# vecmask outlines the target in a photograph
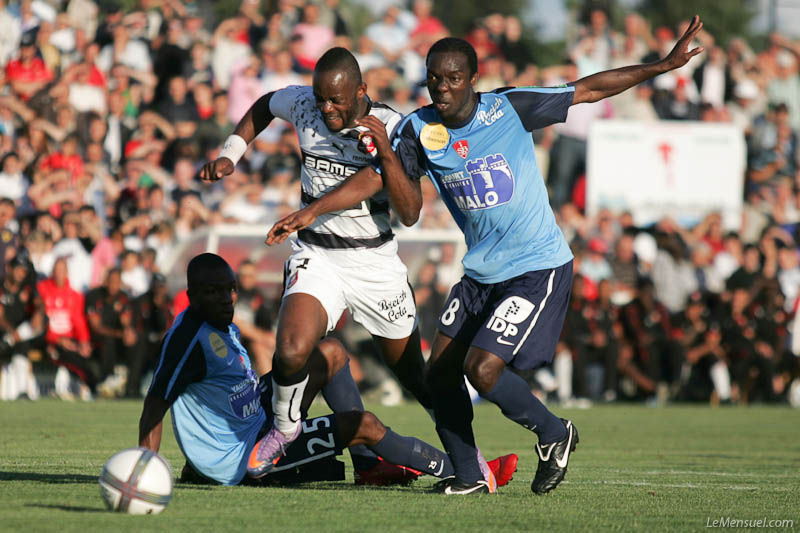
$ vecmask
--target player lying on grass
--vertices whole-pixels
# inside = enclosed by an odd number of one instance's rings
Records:
[[[564,479],[570,455],[579,439],[573,422],[556,417],[532,394],[526,382],[509,367],[527,371],[551,362],[564,320],[572,282],[573,256],[550,207],[544,182],[535,159],[531,131],[566,120],[569,107],[584,102],[596,102],[663,73],[681,67],[703,50],[689,46],[703,25],[696,15],[669,55],[660,61],[597,73],[561,87],[545,88],[508,87],[481,94],[473,90],[478,78],[476,52],[468,42],[450,37],[437,41],[428,52],[426,84],[433,103],[410,114],[398,127],[393,144],[405,171],[382,172],[380,167],[362,169],[321,199],[276,223],[267,237],[268,244],[282,241],[289,232],[301,230],[325,212],[354,204],[384,188],[398,187],[394,180],[414,183],[426,175],[433,181],[446,205],[465,236],[468,250],[463,260],[465,276],[453,287],[442,311],[428,364],[427,382],[433,401],[437,431],[456,469],[456,476],[448,491],[454,494],[470,494],[488,491],[479,466],[472,429],[473,409],[464,385],[464,374],[482,397],[499,406],[504,416],[537,434],[538,469],[530,488],[538,494],[551,491]]]
[[[155,451],[160,447],[163,418],[170,406],[176,439],[191,469],[205,478],[224,484],[239,484],[245,476],[250,452],[259,437],[271,427],[271,380],[268,374],[259,380],[251,368],[247,353],[241,344],[238,328],[232,323],[237,286],[233,271],[221,256],[205,253],[192,259],[186,272],[190,307],[177,317],[164,339],[153,382],[145,400],[139,426],[139,444]],[[318,390],[329,394],[331,387],[344,388],[352,403],[349,411],[302,421],[301,437],[276,462],[270,472],[292,472],[288,480],[344,479],[342,468],[331,471],[330,459],[349,445],[364,444],[385,460],[368,471],[356,473],[356,481],[365,484],[384,484],[398,481],[397,469],[402,472],[401,481],[412,481],[420,472],[444,478],[453,474],[452,464],[445,453],[416,438],[400,436],[383,425],[372,413],[364,412],[359,393],[349,373],[347,352],[336,340],[324,340],[310,359],[309,382],[299,407],[302,419]],[[327,459],[324,468],[308,472],[306,465]],[[500,471],[501,483],[507,483],[514,471]],[[484,465],[488,482],[495,484],[495,477],[488,465]],[[516,463],[515,455],[502,463]],[[494,460],[495,468],[500,468],[500,460]]]

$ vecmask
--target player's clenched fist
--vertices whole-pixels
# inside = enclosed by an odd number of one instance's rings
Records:
[[[204,181],[214,182],[233,173],[234,165],[232,161],[226,157],[222,157],[207,163],[201,168],[199,175],[200,179]]]
[[[372,136],[374,143],[379,155],[382,156],[391,150],[391,144],[386,129],[386,125],[377,117],[371,115],[367,115],[355,121],[357,125],[368,129],[368,133]]]

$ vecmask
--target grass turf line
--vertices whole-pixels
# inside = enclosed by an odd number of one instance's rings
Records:
[[[555,409],[557,414],[573,419],[582,435],[579,447],[571,459],[566,480],[553,494],[537,497],[528,489],[537,465],[531,434],[505,419],[492,405],[477,405],[475,426],[478,442],[487,458],[514,451],[521,457],[515,479],[496,496],[453,498],[425,493],[435,479],[426,477],[406,488],[362,488],[353,486],[349,457],[345,454],[348,476],[347,482],[309,484],[293,488],[208,487],[177,485],[168,509],[159,516],[130,517],[105,511],[96,481],[105,460],[118,450],[135,445],[141,403],[132,401],[80,403],[45,401],[0,403],[0,531],[230,531],[249,527],[281,531],[429,531],[440,529],[455,531],[606,530],[684,530],[704,528],[709,519],[791,519],[800,528],[800,411],[786,408],[737,408],[671,407],[657,410],[636,406],[609,406],[580,411]],[[398,433],[415,435],[440,445],[431,421],[419,406],[409,405],[391,408],[368,406]],[[177,475],[184,462],[166,419],[162,450]],[[325,414],[325,407],[318,406],[312,414]]]

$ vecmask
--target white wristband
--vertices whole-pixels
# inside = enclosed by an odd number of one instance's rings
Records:
[[[234,165],[235,166],[247,150],[248,144],[243,138],[234,134],[227,138],[219,154],[219,158],[225,157],[231,160]]]

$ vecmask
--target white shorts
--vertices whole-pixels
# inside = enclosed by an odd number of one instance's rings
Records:
[[[353,250],[329,250],[309,245],[300,241],[292,241],[293,253],[285,265],[284,297],[297,293],[309,294],[319,301],[327,313],[327,332],[332,331],[346,308],[354,319],[372,335],[392,339],[408,338],[417,326],[416,309],[413,293],[407,279],[407,269],[398,256],[396,240],[392,240],[378,248]]]

